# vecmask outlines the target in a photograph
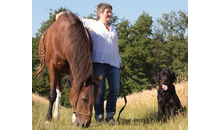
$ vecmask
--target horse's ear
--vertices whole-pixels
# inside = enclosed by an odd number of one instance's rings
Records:
[[[102,80],[104,73],[103,74],[96,78],[96,80],[98,83]]]
[[[84,86],[88,86],[92,81],[92,76],[89,76],[83,84]]]

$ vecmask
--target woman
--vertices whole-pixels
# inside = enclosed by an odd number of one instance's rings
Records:
[[[98,20],[98,21],[90,19],[84,19],[80,17],[79,17],[82,22],[84,26],[84,27],[88,29],[90,34],[93,46],[92,57],[94,73],[95,77],[97,77],[104,73],[103,79],[102,80],[99,85],[100,85],[100,89],[101,91],[98,97],[98,99],[94,106],[95,110],[95,118],[97,122],[102,122],[104,119],[104,102],[105,88],[106,88],[105,84],[106,78],[107,78],[109,85],[109,93],[107,98],[106,109],[106,122],[108,122],[114,124],[115,122],[114,117],[113,119],[113,114],[115,111],[116,104],[119,90],[119,70],[122,66],[121,63],[121,59],[119,55],[118,46],[118,38],[117,33],[114,27],[108,24],[108,23],[111,19],[112,13],[112,7],[110,4],[106,3],[100,3],[96,8],[96,13]],[[56,20],[60,15],[65,12],[62,12],[58,14],[57,13]]]

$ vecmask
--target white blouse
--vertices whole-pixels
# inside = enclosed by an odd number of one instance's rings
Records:
[[[79,18],[82,22],[85,28],[87,28],[90,34],[93,46],[92,57],[92,62],[99,63],[106,63],[118,68],[120,68],[119,63],[121,63],[121,59],[119,55],[118,46],[118,38],[117,33],[114,27],[115,26],[110,26],[110,31],[108,31],[103,23],[95,20],[89,19],[84,19],[80,17]]]

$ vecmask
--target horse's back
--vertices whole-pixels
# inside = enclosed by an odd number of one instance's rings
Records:
[[[41,58],[42,48],[42,43],[44,42],[46,50],[45,55],[45,67],[49,67],[51,63],[56,68],[61,72],[65,73],[65,74],[70,72],[71,68],[70,69],[70,64],[74,64],[73,63],[75,59],[77,63],[76,57],[78,57],[73,55],[79,55],[79,50],[80,50],[84,53],[89,53],[87,54],[91,55],[91,51],[92,46],[91,41],[86,35],[86,31],[83,26],[81,21],[80,21],[78,17],[70,12],[60,16],[59,19],[54,22],[46,31],[46,33],[44,32],[41,37],[39,45],[39,54]],[[82,48],[86,48],[89,47],[89,52],[87,52],[83,49],[82,51]],[[86,57],[84,55],[84,54],[82,56]]]
[[[58,69],[61,73],[68,74],[69,74],[69,64],[67,60],[68,59],[67,56],[71,54],[67,54],[68,52],[70,53],[72,52],[68,49],[70,42],[68,42],[69,38],[68,40],[69,33],[68,35],[68,29],[70,22],[69,22],[67,17],[63,16],[65,17],[62,17],[53,23],[42,35],[40,39],[39,46],[39,50],[40,60],[42,57],[42,46],[46,46],[45,47],[45,66],[49,68],[50,64],[53,64],[54,67]],[[44,45],[42,44],[44,43]]]

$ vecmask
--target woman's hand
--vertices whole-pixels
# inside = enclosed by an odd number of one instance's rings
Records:
[[[61,12],[56,15],[56,21],[60,16],[61,15],[65,12]]]
[[[120,62],[119,64],[120,69],[119,67],[120,71],[122,68],[122,64]]]

